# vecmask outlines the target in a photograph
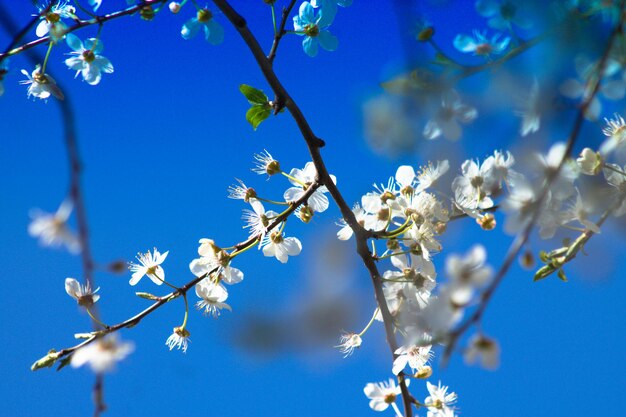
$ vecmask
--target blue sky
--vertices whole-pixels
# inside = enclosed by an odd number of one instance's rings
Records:
[[[237,178],[277,199],[288,185],[276,178],[269,181],[250,172],[253,154],[267,148],[287,168],[304,166],[309,157],[295,124],[286,113],[265,121],[255,133],[243,118],[248,105],[237,89],[243,83],[269,90],[246,47],[222,14],[215,17],[226,29],[224,44],[211,47],[200,37],[184,42],[178,31],[192,12],[190,3],[176,16],[165,11],[150,23],[134,17],[108,22],[102,31],[103,53],[116,68],[94,88],[78,79],[63,65],[65,46],[54,51],[48,68],[74,103],[85,173],[83,178],[94,256],[98,262],[131,261],[137,252],[155,248],[171,251],[163,267],[174,284],[189,281],[188,262],[196,256],[198,238],[210,237],[226,246],[245,239],[240,220],[242,204],[226,198],[226,189]],[[301,239],[304,253],[283,265],[252,250],[234,263],[247,275],[242,283],[228,289],[233,310],[214,320],[193,311],[190,318],[191,344],[186,354],[166,349],[164,341],[182,318],[182,303],[172,303],[144,320],[138,327],[122,332],[122,339],[135,342],[135,352],[104,380],[108,416],[212,416],[307,416],[374,415],[362,391],[365,384],[390,377],[390,355],[380,325],[369,331],[361,349],[345,360],[333,346],[337,340],[311,336],[311,298],[326,303],[319,311],[346,310],[329,321],[349,331],[363,327],[375,306],[368,276],[353,252],[353,242],[337,243],[334,237],[339,212],[333,205],[307,227],[290,221],[290,232]],[[625,243],[618,227],[613,227],[586,247],[587,254],[570,268],[568,285],[553,279],[532,283],[532,273],[515,266],[497,292],[482,324],[485,331],[499,340],[503,352],[500,370],[493,372],[465,366],[457,354],[445,370],[435,365],[434,383],[439,379],[459,395],[460,416],[561,416],[619,414],[625,363],[620,356],[624,343],[623,260],[614,255]],[[26,232],[32,207],[54,212],[67,193],[68,175],[59,111],[55,103],[27,100],[19,69],[33,67],[24,57],[14,57],[0,102],[0,190],[5,202],[0,207],[0,256],[4,286],[0,299],[4,336],[1,359],[3,414],[13,416],[81,416],[92,413],[91,392],[93,376],[87,369],[29,371],[30,364],[50,349],[73,345],[73,333],[89,330],[89,319],[64,292],[64,278],[81,278],[80,260],[64,251],[42,248]],[[498,94],[485,74],[474,77],[461,86],[485,117],[466,129],[462,142],[421,142],[413,151],[393,158],[373,152],[364,139],[362,104],[382,92],[378,84],[403,71],[409,49],[421,61],[426,50],[410,40],[404,18],[407,14],[387,3],[356,0],[350,8],[340,9],[331,30],[340,40],[337,52],[321,51],[314,60],[303,53],[298,36],[286,36],[275,64],[280,79],[303,110],[315,132],[327,142],[323,155],[347,201],[356,203],[374,182],[385,182],[400,164],[421,165],[428,158],[483,157],[517,139],[518,118],[494,111],[487,94]],[[133,289],[127,284],[131,274],[114,275],[98,271],[103,319],[112,324],[147,306],[133,291],[159,291],[146,279]],[[450,47],[455,34],[486,26],[467,1],[425,6],[423,11],[436,26],[441,45],[458,59],[465,58]],[[491,265],[498,266],[511,239],[499,230],[487,235],[470,222],[452,224],[442,240],[445,250],[434,262],[442,272],[445,253],[465,251],[479,240],[486,244]],[[235,4],[267,49],[272,41],[269,9],[260,1]],[[551,54],[548,44],[516,62],[510,73],[519,75]],[[251,349],[267,337],[270,324],[281,330],[274,349]],[[11,6],[11,14],[23,25],[33,11],[27,1]],[[419,400],[427,395],[425,387],[415,380],[411,390]],[[122,7],[125,1],[104,0],[103,11]],[[533,145],[556,140],[546,135],[528,140]],[[82,38],[95,36],[95,27],[76,33]],[[251,329],[250,323],[266,323],[266,331]],[[573,112],[554,119],[570,124]],[[591,140],[597,126],[591,125],[584,140]],[[573,75],[572,64],[563,64],[564,74]],[[0,34],[0,49],[9,38]],[[554,129],[556,137],[568,127]]]

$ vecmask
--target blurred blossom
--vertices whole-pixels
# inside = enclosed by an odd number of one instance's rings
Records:
[[[487,24],[492,28],[503,31],[510,29],[514,25],[518,26],[524,29],[532,27],[533,23],[528,17],[520,13],[520,7],[524,2],[505,0],[478,0],[475,4],[477,12],[482,16],[489,19]]]
[[[479,115],[475,108],[462,103],[457,92],[452,89],[442,94],[441,102],[441,106],[435,116],[428,121],[423,131],[424,137],[431,140],[442,136],[448,140],[455,141],[461,137],[462,131],[459,122],[464,123],[468,123],[474,120]]]
[[[481,32],[477,30],[473,30],[473,36],[462,34],[456,36],[453,42],[455,48],[462,52],[468,53],[472,53],[475,55],[488,57],[495,54],[495,55],[500,54],[506,50],[510,42],[510,37],[505,37],[500,40],[501,34],[495,34],[489,39],[486,34],[486,32]]]
[[[73,203],[69,200],[65,200],[59,207],[56,213],[50,214],[37,209],[33,210],[30,214],[32,220],[28,228],[28,233],[33,237],[38,238],[40,243],[45,246],[57,247],[64,245],[71,253],[78,253],[81,248],[78,238],[69,228],[67,222],[73,208]]]
[[[593,62],[580,54],[575,60],[575,68],[579,79],[569,78],[560,85],[560,92],[566,97],[572,99],[579,100],[583,102],[589,100],[593,91],[596,82],[600,82],[599,92],[608,100],[619,100],[623,98],[626,93],[626,82],[621,74],[621,67],[618,62],[611,59],[607,60],[601,79],[602,80],[598,80],[598,68],[599,62]],[[597,94],[592,98],[585,114],[585,117],[590,120],[597,120],[602,110],[602,104]],[[611,79],[612,75],[620,73],[620,78],[615,79]]]
[[[371,147],[375,150],[382,153],[393,155],[411,150],[415,147],[417,135],[417,127],[414,121],[408,117],[407,110],[408,101],[403,98],[382,94],[365,102],[363,106],[365,135]]]
[[[484,368],[494,370],[499,367],[500,355],[500,348],[496,340],[491,339],[481,334],[475,334],[470,338],[468,347],[464,353],[464,359],[467,364],[473,364],[477,362]]]
[[[93,342],[77,350],[71,357],[71,365],[75,368],[80,367],[86,364],[96,373],[102,373],[109,372],[115,369],[116,364],[130,354],[134,349],[134,345],[129,342],[122,342],[114,335],[108,335]]]
[[[520,128],[520,136],[526,136],[531,133],[537,132],[541,125],[541,119],[542,113],[546,106],[544,102],[544,98],[540,96],[539,85],[537,79],[535,79],[527,96],[518,103],[520,109],[516,111],[516,114],[522,118],[522,122]]]

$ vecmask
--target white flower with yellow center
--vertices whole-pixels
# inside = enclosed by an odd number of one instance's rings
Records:
[[[145,274],[156,284],[159,285],[163,284],[165,277],[165,273],[163,269],[160,265],[164,262],[169,252],[167,251],[162,254],[154,247],[154,252],[140,253],[136,257],[140,264],[129,263],[129,268],[133,273],[129,283],[132,286],[136,285]]]
[[[287,263],[289,256],[296,256],[300,254],[302,247],[301,243],[296,237],[289,237],[285,238],[282,232],[278,231],[272,231],[270,234],[265,236],[263,241],[261,244],[264,256],[269,257],[273,256],[282,263]]]

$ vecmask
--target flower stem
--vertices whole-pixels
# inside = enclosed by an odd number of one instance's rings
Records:
[[[91,46],[90,51],[93,55],[93,53],[100,39],[101,32],[103,27],[103,24],[100,24],[97,32],[95,40],[93,43],[92,48]]]
[[[153,275],[159,280],[163,283],[167,285],[177,291],[179,290],[179,288],[169,283],[160,277],[155,273]]]
[[[45,74],[45,71],[50,54],[54,44],[52,43],[54,42],[50,42],[49,45],[48,49],[43,62],[42,67],[40,72],[42,75]]]
[[[88,307],[85,307],[86,310],[90,318],[95,322],[104,328],[108,330],[109,326],[105,324],[97,318],[92,313]]]
[[[183,322],[181,326],[182,329],[185,329],[186,327],[187,322],[188,318],[188,312],[189,310],[188,305],[187,294],[185,293],[183,293],[183,297],[185,304],[185,313]]]
[[[281,205],[289,205],[289,203],[287,202],[276,201],[263,198],[256,196],[258,197],[255,197],[257,200],[265,202],[272,204]]]
[[[402,251],[400,252],[394,252],[390,254],[384,255],[380,257],[377,258],[377,260],[380,260],[392,257],[392,256],[396,256],[406,254],[410,254],[413,252],[411,251]]]
[[[233,258],[250,249],[254,247],[258,244],[260,243],[260,239],[256,238],[258,239],[254,240],[248,245],[240,249],[233,252],[234,253],[229,254],[230,257]]]
[[[374,311],[372,317],[368,323],[365,327],[358,335],[361,337],[364,335],[374,322],[376,317],[378,314],[380,310],[378,306]]]
[[[277,29],[275,12],[275,8],[273,2],[270,6],[271,8],[272,18],[274,34],[276,37],[277,33]]]
[[[307,184],[306,184],[300,180],[282,171],[280,173],[289,179],[297,183],[303,187],[304,188],[308,187],[307,186]]]

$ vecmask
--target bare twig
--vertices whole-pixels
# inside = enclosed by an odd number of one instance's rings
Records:
[[[49,11],[58,1],[51,1],[47,6],[31,19],[31,21],[18,32],[16,33],[12,30],[8,32],[15,33],[11,41],[2,54],[0,54],[0,66],[4,60],[8,58],[10,52],[33,27],[37,24],[42,16],[46,15]],[[15,25],[4,8],[0,5],[2,12],[0,15],[0,24],[8,28],[10,26],[15,28]]]
[[[286,23],[293,8],[297,0],[291,0],[288,6],[283,8],[282,13],[281,22],[277,31],[275,34],[272,46],[267,58],[272,65],[276,55],[277,49],[282,38],[286,33],[285,29]]]
[[[111,13],[101,16],[97,16],[92,19],[80,21],[74,25],[67,28],[65,33],[70,33],[85,27],[98,24],[99,25],[111,20],[124,16],[133,14],[148,6],[165,3],[168,0],[144,0],[133,6],[126,9]],[[51,39],[50,36],[45,36],[12,49],[0,55],[0,62],[8,57],[25,51],[39,45],[48,43]]]
[[[256,38],[249,29],[245,20],[226,0],[213,0],[216,5],[224,14],[239,33],[250,50],[262,72],[277,98],[276,110],[286,107],[297,124],[308,148],[312,160],[317,170],[318,181],[326,186],[341,212],[343,217],[354,232],[357,246],[357,252],[360,256],[370,275],[374,289],[376,300],[381,310],[388,344],[392,353],[392,359],[396,358],[395,352],[398,347],[394,331],[393,319],[387,305],[382,286],[382,279],[366,242],[372,234],[360,226],[353,213],[330,176],[319,151],[326,143],[315,135],[299,107],[288,93],[273,70],[271,61],[264,55],[263,51]],[[403,375],[398,375],[398,381],[402,392],[402,396],[405,412],[405,417],[411,417],[413,413],[409,392]]]

